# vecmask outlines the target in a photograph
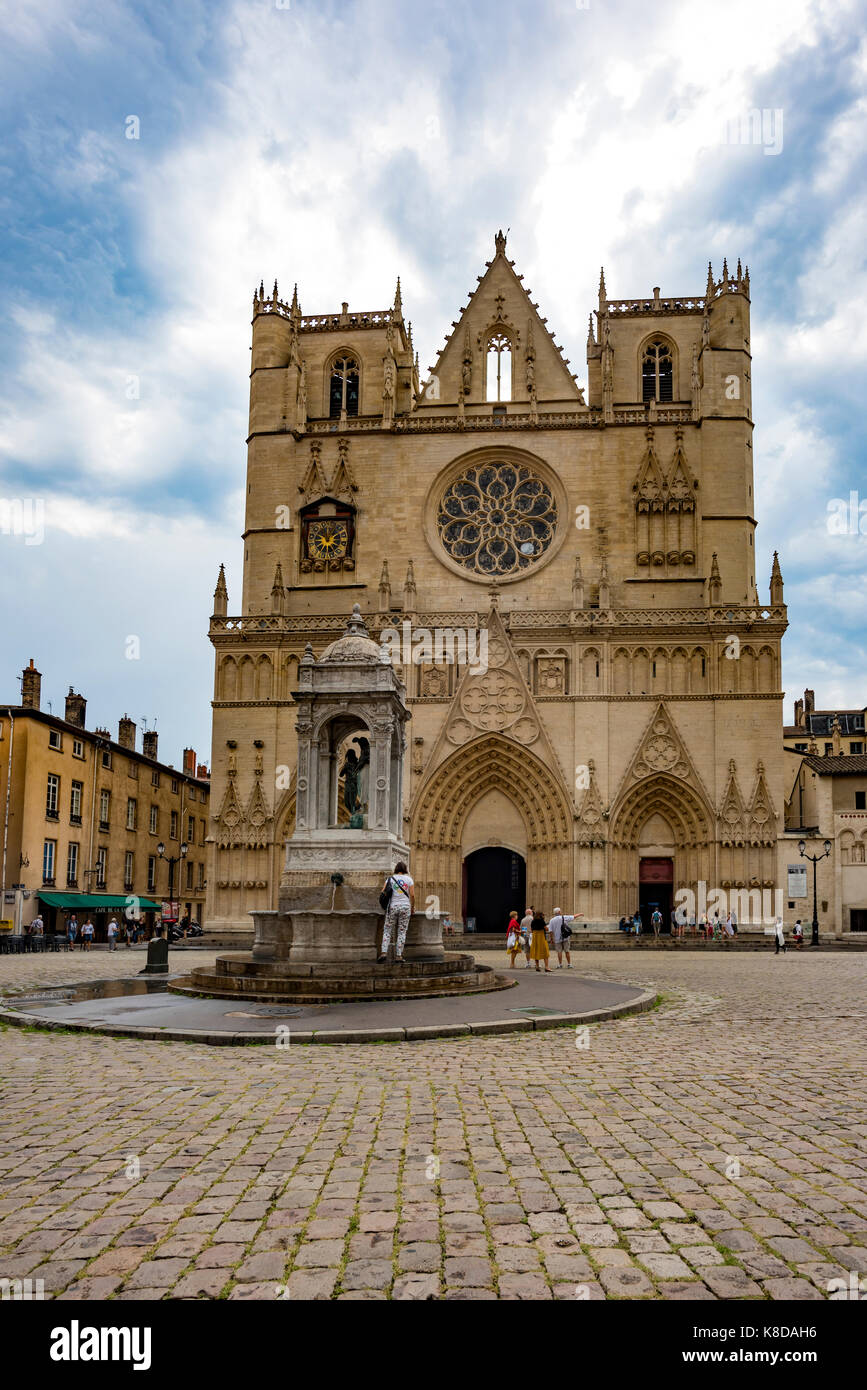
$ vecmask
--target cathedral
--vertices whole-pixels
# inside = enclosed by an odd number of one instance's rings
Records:
[[[755,586],[749,270],[709,269],[703,292],[610,299],[603,272],[587,335],[586,373],[576,377],[499,232],[488,262],[423,378],[398,284],[391,308],[305,314],[296,289],[289,303],[259,286],[254,298],[242,594],[231,604],[221,568],[210,626],[215,655],[208,921],[211,931],[250,935],[250,911],[276,906],[286,842],[295,825],[298,666],[309,643],[316,655],[342,634],[356,602],[371,638],[388,645],[408,693],[404,828],[419,903],[482,930],[504,930],[509,908],[564,908],[602,925],[658,904],[667,923],[677,889],[774,887],[784,800],[780,644],[788,622],[776,556],[768,591]],[[364,764],[364,739],[335,751],[337,770]],[[335,796],[334,823],[350,817],[349,795]]]

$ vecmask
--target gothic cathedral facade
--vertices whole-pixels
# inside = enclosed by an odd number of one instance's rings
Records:
[[[212,931],[250,933],[250,910],[276,906],[285,842],[294,827],[297,669],[308,642],[316,654],[341,634],[356,601],[372,638],[393,634],[410,707],[404,827],[420,904],[434,898],[444,913],[499,930],[509,907],[565,908],[605,925],[656,902],[667,917],[677,888],[775,886],[783,790],[781,640],[788,623],[776,556],[767,598],[755,586],[749,271],[709,273],[703,294],[610,299],[601,276],[597,311],[590,316],[585,385],[579,385],[498,233],[493,254],[424,382],[398,288],[390,309],[308,315],[260,287],[254,296],[243,582],[240,604],[231,608],[221,569],[210,627],[215,659],[208,921]],[[463,633],[476,660],[461,660]]]

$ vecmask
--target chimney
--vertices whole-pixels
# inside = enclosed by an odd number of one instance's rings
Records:
[[[136,731],[136,724],[125,714],[118,724],[118,743],[121,747],[135,751]]]
[[[204,764],[198,764],[196,770],[196,777],[201,780],[209,780],[210,776],[208,767]]]
[[[41,674],[36,669],[32,657],[28,667],[22,671],[21,701],[22,707],[38,710],[40,709],[41,693]]]
[[[196,774],[196,754],[194,750],[186,747],[183,751],[183,770],[186,775],[194,777]]]
[[[815,695],[813,690],[805,689],[804,696],[804,704],[806,713],[813,713],[815,709]]]
[[[794,721],[796,727],[804,727],[804,703],[802,699],[794,701]]]
[[[158,753],[158,735],[156,730],[143,732],[143,755],[157,761]]]
[[[86,699],[73,691],[73,687],[71,685],[65,703],[65,718],[66,722],[81,728],[85,728]]]

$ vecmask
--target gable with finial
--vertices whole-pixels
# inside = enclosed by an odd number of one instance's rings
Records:
[[[746,832],[746,808],[739,786],[734,759],[730,759],[728,781],[718,814],[720,843],[726,847],[736,847],[743,846]]]
[[[777,843],[777,818],[767,788],[763,763],[760,759],[757,763],[756,781],[748,813],[748,834],[750,843],[755,846],[771,846]]]
[[[271,841],[270,827],[273,818],[264,795],[261,778],[257,775],[247,808],[246,817],[247,828],[246,841],[248,848],[265,848]]]
[[[578,843],[584,845],[591,844],[605,837],[605,809],[596,778],[595,763],[591,758],[587,765],[589,780],[580,803],[576,828],[576,838]]]
[[[534,699],[521,670],[512,644],[496,605],[496,597],[492,594],[492,606],[480,634],[479,655],[484,658],[484,637],[487,636],[486,665],[483,659],[474,667],[468,663],[461,668],[448,717],[440,732],[427,763],[428,775],[455,750],[486,734],[496,733],[529,748],[564,781],[559,761],[538,714]]]
[[[217,816],[217,843],[220,848],[228,848],[241,842],[243,834],[244,813],[237,792],[234,774],[231,769],[221,806]]]
[[[711,805],[700,777],[688,752],[684,741],[664,703],[660,702],[650,720],[631,759],[620,785],[615,802],[619,801],[637,782],[662,774],[684,781],[700,793],[705,805]]]
[[[552,333],[511,261],[506,256],[506,237],[501,231],[495,239],[495,259],[486,263],[486,269],[447,336],[420,399],[419,406],[464,403],[468,406],[487,402],[487,351],[490,340],[499,336],[506,340],[513,356],[509,400],[530,404],[534,390],[538,401],[583,405],[583,395]],[[525,357],[528,338],[532,344],[532,358]],[[521,327],[527,325],[527,339]],[[526,370],[529,361],[533,369]]]
[[[636,508],[639,512],[660,511],[664,510],[667,490],[665,478],[655,451],[654,442],[654,432],[651,426],[646,431],[647,445],[633,486],[636,502]]]

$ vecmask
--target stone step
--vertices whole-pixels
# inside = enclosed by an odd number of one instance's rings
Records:
[[[407,948],[403,965],[392,962],[378,964],[373,960],[340,963],[339,974],[349,980],[365,978],[375,974],[377,978],[387,974],[402,979],[422,976],[426,978],[455,976],[471,972],[474,967],[473,956],[461,953],[450,953],[430,959],[421,954],[413,955],[413,948]],[[318,963],[305,962],[295,963],[288,959],[267,960],[255,959],[244,953],[232,953],[219,956],[214,964],[214,973],[221,977],[263,977],[294,981],[298,979],[333,977],[339,972],[333,961]]]
[[[294,977],[260,975],[219,975],[204,969],[197,969],[168,985],[170,992],[230,999],[253,999],[263,1002],[324,1002],[437,996],[491,991],[509,987],[515,982],[495,973],[490,967],[474,965],[458,974],[439,976],[408,973],[407,968],[382,966],[350,979],[345,975]]]

